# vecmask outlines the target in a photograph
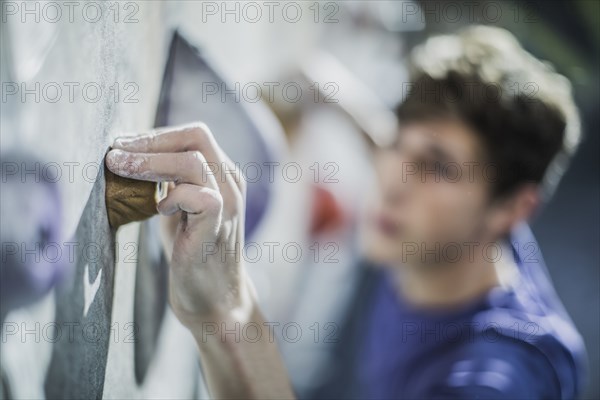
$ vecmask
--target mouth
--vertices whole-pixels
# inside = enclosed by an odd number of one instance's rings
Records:
[[[385,236],[390,237],[397,237],[401,232],[401,225],[396,221],[390,218],[385,215],[380,214],[374,218],[374,223],[378,231]]]

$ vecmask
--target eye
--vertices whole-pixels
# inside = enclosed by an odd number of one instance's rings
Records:
[[[451,173],[447,167],[447,164],[436,159],[424,159],[417,163],[420,175],[424,181],[437,183],[445,181]]]
[[[422,168],[425,172],[438,174],[441,172],[442,168],[441,164],[439,161],[435,160],[425,160],[422,164]]]
[[[448,170],[448,164],[439,162],[437,164],[438,173],[441,177],[445,179],[448,178],[449,171]]]

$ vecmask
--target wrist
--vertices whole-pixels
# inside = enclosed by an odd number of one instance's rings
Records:
[[[244,279],[244,283],[240,285],[239,294],[234,304],[226,303],[216,304],[210,307],[206,308],[206,312],[185,319],[183,323],[193,334],[204,331],[209,327],[218,327],[218,329],[234,329],[236,324],[242,326],[254,321],[257,317],[262,315],[257,302],[252,282],[248,279]]]

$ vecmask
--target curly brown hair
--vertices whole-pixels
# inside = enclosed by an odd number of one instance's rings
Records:
[[[493,187],[493,196],[500,197],[507,196],[527,181],[541,184],[547,196],[552,192],[580,140],[580,120],[572,95],[571,85],[565,77],[555,72],[550,64],[540,61],[523,49],[511,33],[501,28],[481,26],[472,26],[456,34],[432,37],[412,51],[410,63],[410,86],[405,98],[396,111],[401,124],[412,121],[449,116],[457,117],[475,130],[479,134],[486,151],[486,161],[495,164],[499,172]]]

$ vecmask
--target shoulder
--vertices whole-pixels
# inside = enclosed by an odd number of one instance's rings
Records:
[[[433,398],[561,398],[561,386],[554,367],[544,354],[535,347],[517,339],[505,336],[492,337],[479,333],[471,340],[452,347],[436,361],[439,376],[423,395]]]
[[[573,398],[577,396],[581,373],[581,369],[576,356],[565,332],[569,329],[568,321],[558,321],[547,315],[542,316],[529,313],[526,308],[512,306],[507,308],[495,307],[475,315],[472,321],[473,332],[467,339],[448,347],[434,364],[438,371],[438,378],[429,388],[428,396],[434,398]]]

